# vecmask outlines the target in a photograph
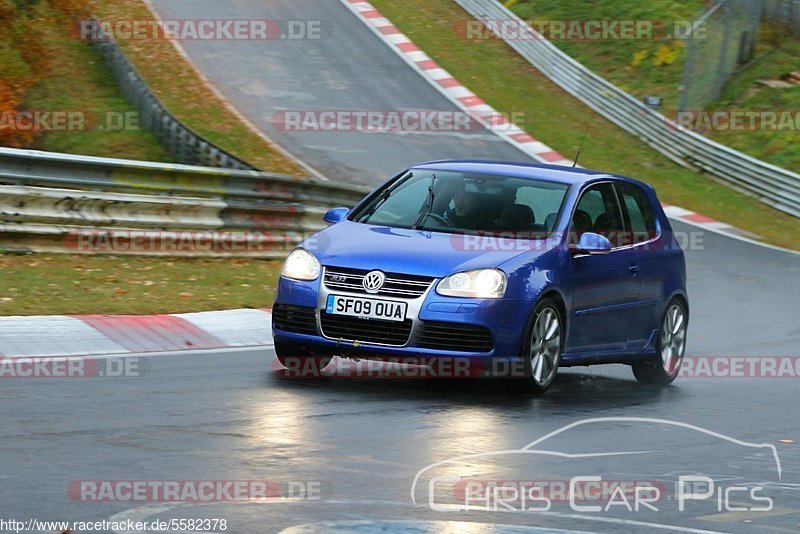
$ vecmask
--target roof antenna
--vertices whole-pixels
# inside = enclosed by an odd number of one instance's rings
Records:
[[[571,168],[575,168],[577,165],[578,160],[581,154],[588,132],[591,123],[587,123],[580,145],[573,163]]]

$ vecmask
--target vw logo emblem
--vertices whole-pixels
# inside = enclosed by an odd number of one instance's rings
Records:
[[[362,285],[366,292],[371,293],[377,293],[380,288],[384,285],[385,280],[385,276],[383,272],[379,271],[372,271],[365,275],[362,281]]]

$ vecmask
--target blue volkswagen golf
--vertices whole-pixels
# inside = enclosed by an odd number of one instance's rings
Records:
[[[311,237],[290,253],[281,271],[273,312],[273,334],[278,361],[288,366],[293,358],[314,358],[324,366],[335,355],[349,358],[428,362],[455,358],[485,370],[520,369],[526,389],[542,393],[553,383],[559,367],[609,363],[629,363],[637,380],[665,386],[676,378],[684,353],[689,313],[683,253],[651,186],[630,178],[582,169],[556,166],[476,161],[439,161],[417,165],[391,178],[352,208],[332,208],[323,219],[331,226]]]

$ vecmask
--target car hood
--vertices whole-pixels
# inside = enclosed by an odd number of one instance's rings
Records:
[[[343,221],[316,234],[304,242],[302,246],[314,254],[322,265],[370,270],[377,269],[387,272],[414,274],[440,278],[456,272],[479,268],[495,267],[523,253],[534,255],[530,247],[514,246],[514,242],[507,240],[502,243],[488,238],[379,226]]]

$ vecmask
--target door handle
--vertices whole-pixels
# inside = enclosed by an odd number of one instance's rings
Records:
[[[639,270],[639,269],[638,265],[634,264],[631,264],[628,269],[632,276],[636,276]]]

